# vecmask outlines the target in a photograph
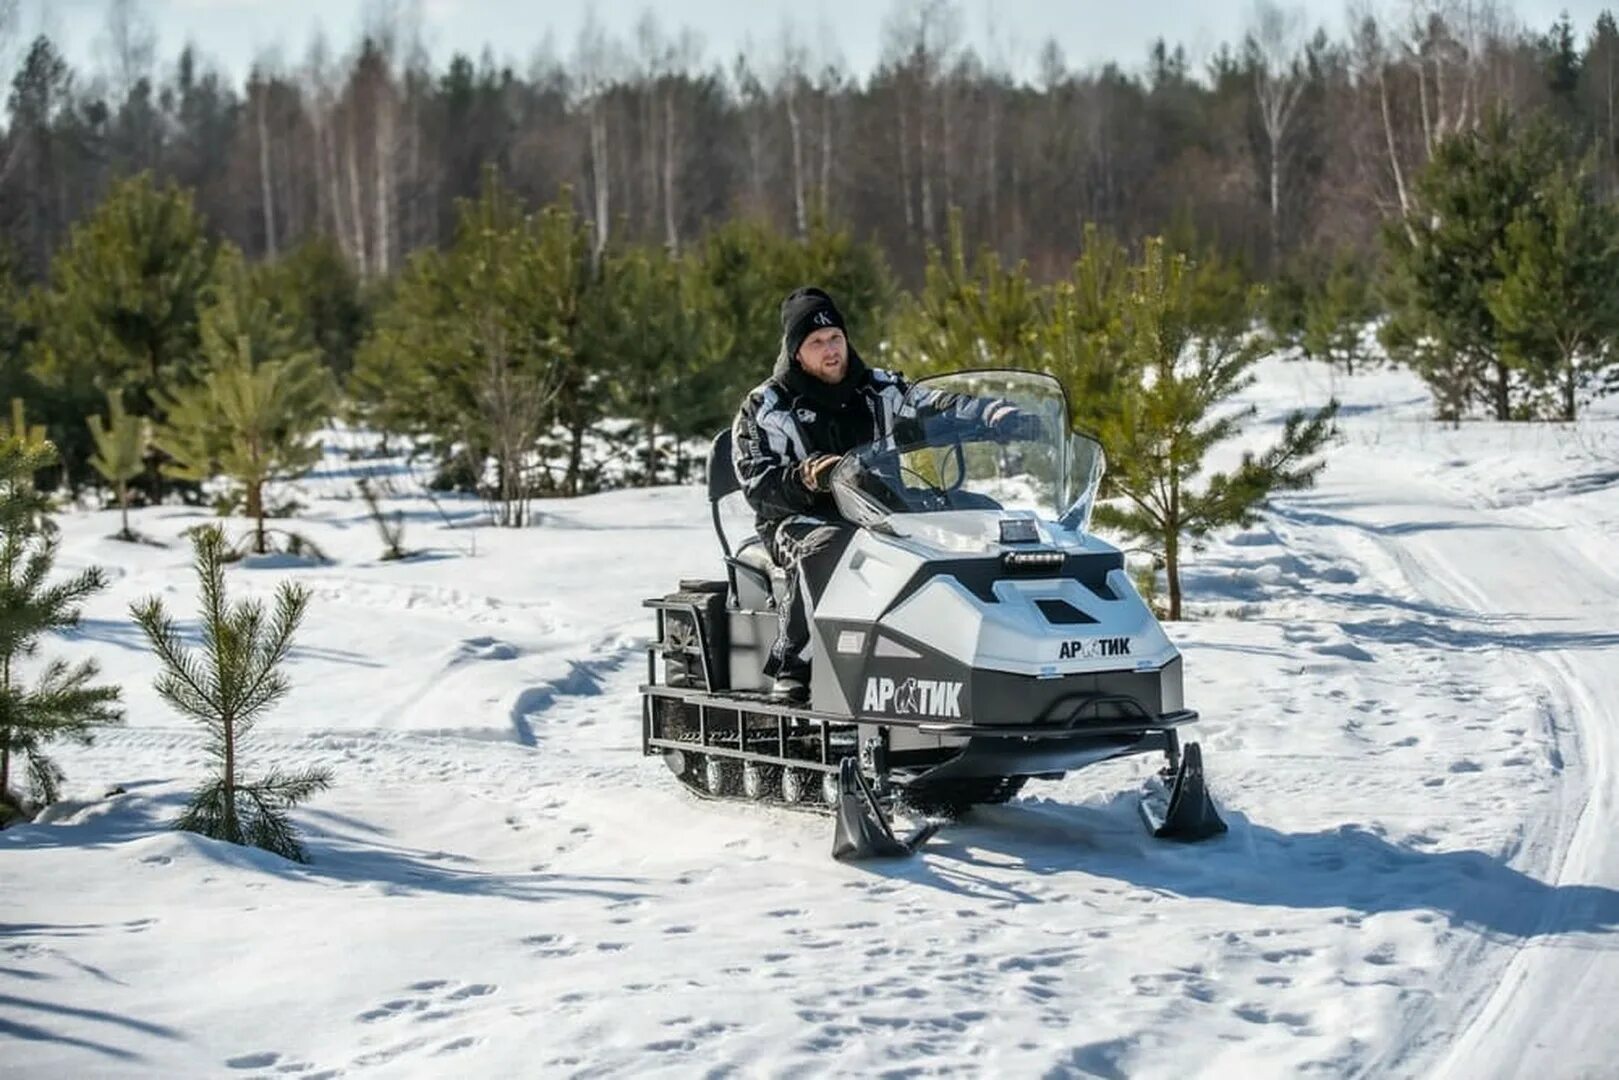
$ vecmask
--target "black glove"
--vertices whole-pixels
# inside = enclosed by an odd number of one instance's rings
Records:
[[[989,428],[1000,441],[1042,441],[1046,435],[1046,427],[1039,417],[1010,405],[1001,405],[992,410],[987,419]]]

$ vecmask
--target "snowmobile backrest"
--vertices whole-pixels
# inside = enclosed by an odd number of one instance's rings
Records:
[[[742,489],[732,461],[732,432],[727,428],[717,434],[712,441],[707,467],[707,487],[714,527],[725,557],[729,559],[733,553],[721,521],[719,506],[723,498]]]
[[[730,597],[738,606],[748,607],[756,598],[762,598],[761,606],[773,606],[773,586],[769,573],[751,561],[741,560],[738,555],[757,539],[746,540],[734,550],[725,532],[720,513],[721,500],[741,491],[741,484],[736,474],[732,456],[732,431],[727,427],[713,438],[707,466],[707,491],[713,524],[724,557]],[[748,589],[746,598],[738,586],[739,569],[758,589]]]

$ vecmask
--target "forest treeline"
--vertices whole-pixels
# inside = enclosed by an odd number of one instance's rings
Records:
[[[1256,4],[1249,32],[1194,69],[1182,47],[1160,41],[1141,64],[1076,71],[1048,44],[1030,80],[966,45],[956,0],[900,0],[883,23],[883,59],[860,79],[797,41],[710,64],[685,33],[646,16],[628,42],[589,23],[567,57],[539,49],[523,71],[460,55],[435,68],[411,22],[387,4],[346,52],[317,40],[295,66],[265,57],[237,82],[189,50],[162,64],[138,0],[110,0],[97,70],[74,71],[50,38],[16,42],[0,157],[0,401],[15,401],[11,427],[41,426],[60,454],[47,486],[103,484],[127,505],[228,474],[264,545],[265,483],[313,460],[299,440],[337,414],[436,451],[439,483],[492,493],[506,523],[522,523],[528,497],[686,476],[685,443],[719,427],[774,357],[780,295],[810,280],[834,291],[868,357],[910,372],[989,361],[1059,370],[1091,412],[1127,364],[1104,364],[1097,343],[1126,352],[1127,264],[1147,265],[1152,249],[1183,259],[1194,296],[1188,342],[1252,331],[1350,368],[1385,353],[1424,375],[1441,417],[1568,418],[1613,383],[1619,268],[1619,25],[1606,13],[1590,27],[1524,28],[1488,1],[1415,0],[1389,18],[1361,10],[1336,37],[1270,0]],[[1094,325],[1073,322],[1075,296],[1108,299],[1087,309]],[[0,1],[0,28],[16,28],[15,2]]]
[[[457,199],[476,196],[485,166],[530,205],[550,204],[567,189],[599,252],[617,240],[683,250],[719,221],[749,215],[802,238],[820,217],[878,244],[903,284],[918,282],[929,246],[943,241],[951,208],[958,208],[969,247],[987,245],[1043,282],[1063,273],[1088,222],[1128,240],[1190,229],[1267,280],[1313,251],[1374,251],[1382,222],[1411,205],[1415,177],[1447,135],[1473,128],[1495,106],[1517,115],[1547,109],[1569,124],[1608,196],[1619,188],[1619,25],[1606,13],[1591,26],[1523,27],[1491,0],[1416,0],[1382,18],[1350,8],[1347,31],[1333,32],[1270,0],[1256,4],[1249,33],[1194,66],[1182,45],[1163,39],[1144,57],[1077,71],[1050,42],[1037,54],[1032,78],[1013,78],[1009,60],[966,45],[961,0],[902,0],[866,30],[884,41],[875,70],[857,77],[808,38],[777,42],[746,56],[705,58],[690,31],[661,25],[650,11],[628,41],[589,23],[567,53],[538,47],[522,70],[461,54],[436,67],[399,5],[378,5],[364,37],[345,50],[317,38],[297,63],[266,55],[240,80],[223,73],[192,49],[161,63],[138,0],[110,0],[97,71],[75,71],[52,40],[14,41],[0,177],[0,231],[25,282],[41,279],[69,230],[121,178],[144,170],[190,191],[210,230],[252,259],[275,258],[314,236],[331,237],[361,279],[388,278],[414,251],[450,240]]]

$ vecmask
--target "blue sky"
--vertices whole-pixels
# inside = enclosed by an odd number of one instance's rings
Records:
[[[1073,66],[1083,66],[1113,59],[1133,68],[1145,55],[1149,42],[1159,35],[1184,44],[1194,59],[1205,57],[1219,42],[1237,40],[1250,20],[1251,0],[960,0],[964,36],[984,53],[996,49],[1018,70],[1032,71],[1035,54],[1046,38],[1055,38]],[[896,0],[824,0],[819,5],[778,0],[598,0],[592,5],[602,25],[628,43],[637,20],[650,8],[666,31],[686,25],[698,33],[707,62],[729,59],[750,42],[763,60],[776,52],[789,31],[815,50],[832,50],[858,73],[869,71],[880,53],[883,23]],[[282,59],[294,63],[301,58],[314,31],[321,28],[339,48],[354,41],[366,10],[387,0],[146,0],[141,4],[159,31],[159,56],[170,57],[188,40],[239,75],[262,50],[279,48]],[[487,47],[522,68],[549,35],[558,56],[571,54],[588,6],[581,0],[394,0],[399,6],[420,8],[428,50],[440,63],[456,50],[477,54]],[[21,0],[24,32],[45,29],[62,42],[76,66],[94,65],[107,7],[106,0]],[[1566,8],[1583,34],[1603,7],[1619,6],[1619,0],[1519,0],[1511,9],[1526,24],[1541,29]],[[1294,5],[1337,37],[1346,25],[1343,0],[1299,0]]]

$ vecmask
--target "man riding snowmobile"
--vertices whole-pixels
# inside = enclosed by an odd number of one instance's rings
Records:
[[[1005,401],[940,394],[918,407],[900,375],[866,365],[847,340],[844,318],[830,296],[820,288],[802,287],[787,295],[781,306],[782,345],[771,377],[748,394],[733,424],[733,462],[746,499],[755,512],[757,536],[787,575],[786,594],[778,610],[780,626],[764,672],[773,679],[771,695],[778,700],[802,703],[809,695],[809,606],[817,601],[855,529],[842,518],[830,493],[832,472],[845,453],[895,434],[896,428],[921,410],[935,416],[953,412],[962,423],[986,427],[1005,437],[1019,437],[1040,421]]]

